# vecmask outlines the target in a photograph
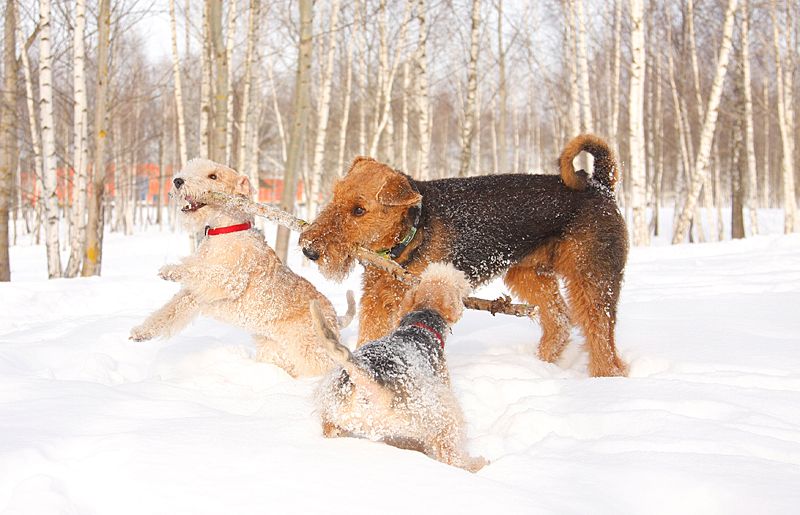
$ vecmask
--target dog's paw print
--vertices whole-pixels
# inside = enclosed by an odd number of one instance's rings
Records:
[[[160,269],[158,274],[160,278],[164,280],[171,281],[179,281],[181,277],[179,265],[165,265]]]

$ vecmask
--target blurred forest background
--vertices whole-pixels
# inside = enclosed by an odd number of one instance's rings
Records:
[[[556,159],[563,145],[574,135],[591,131],[607,139],[618,155],[623,179],[617,193],[635,245],[647,245],[660,228],[673,243],[707,241],[758,234],[760,208],[782,209],[784,232],[797,230],[796,184],[800,128],[797,123],[800,4],[795,0],[553,0],[533,1],[491,0],[1,0],[3,22],[0,127],[0,280],[9,280],[8,246],[26,242],[46,244],[49,277],[101,274],[103,230],[132,233],[135,227],[175,225],[168,195],[172,174],[193,157],[208,157],[249,175],[262,202],[275,202],[309,220],[329,198],[331,186],[356,155],[371,155],[421,180],[498,173],[557,173]],[[286,254],[286,232],[277,241],[277,251]]]

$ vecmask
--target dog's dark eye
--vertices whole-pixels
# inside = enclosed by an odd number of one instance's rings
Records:
[[[366,211],[363,207],[357,206],[352,209],[352,213],[353,215],[358,217],[363,216],[366,212]]]
[[[217,175],[215,174],[210,174],[208,177],[208,178],[213,180],[217,180]]]

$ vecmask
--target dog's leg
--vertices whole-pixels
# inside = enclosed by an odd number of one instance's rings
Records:
[[[210,265],[202,262],[195,264],[193,260],[186,260],[183,264],[166,265],[160,269],[159,274],[163,279],[179,282],[205,302],[209,303],[226,299],[235,299],[242,295],[249,283],[249,276],[246,270],[233,270],[228,267],[219,265]]]
[[[450,410],[443,414],[440,429],[425,445],[425,454],[441,462],[467,470],[475,473],[488,463],[483,457],[470,457],[465,448],[465,441],[461,414],[454,397],[448,390],[442,403],[450,406]]]
[[[393,323],[403,315],[397,310],[409,287],[392,278],[387,273],[368,268],[364,274],[363,292],[360,303],[358,346],[385,335],[393,329]]]
[[[515,265],[509,268],[505,276],[504,281],[514,295],[525,302],[538,306],[542,330],[538,353],[540,359],[552,363],[557,361],[568,344],[571,326],[567,306],[559,290],[558,282],[554,272],[550,270],[528,266]]]
[[[135,341],[146,341],[158,336],[170,336],[176,333],[186,326],[196,315],[198,311],[198,303],[196,297],[187,290],[181,290],[164,306],[152,314],[140,325],[132,329],[129,338]]]
[[[573,318],[583,330],[589,354],[589,374],[594,377],[627,375],[627,366],[617,355],[614,338],[617,306],[622,279],[622,269],[613,269],[596,257],[604,255],[601,251],[593,248],[594,239],[587,238],[564,243],[558,251],[557,270],[565,276]]]

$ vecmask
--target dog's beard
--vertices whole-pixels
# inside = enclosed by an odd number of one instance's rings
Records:
[[[321,273],[327,279],[337,282],[342,282],[350,273],[354,267],[355,261],[353,257],[348,253],[344,253],[342,257],[335,260],[328,254],[323,254],[317,262]]]

